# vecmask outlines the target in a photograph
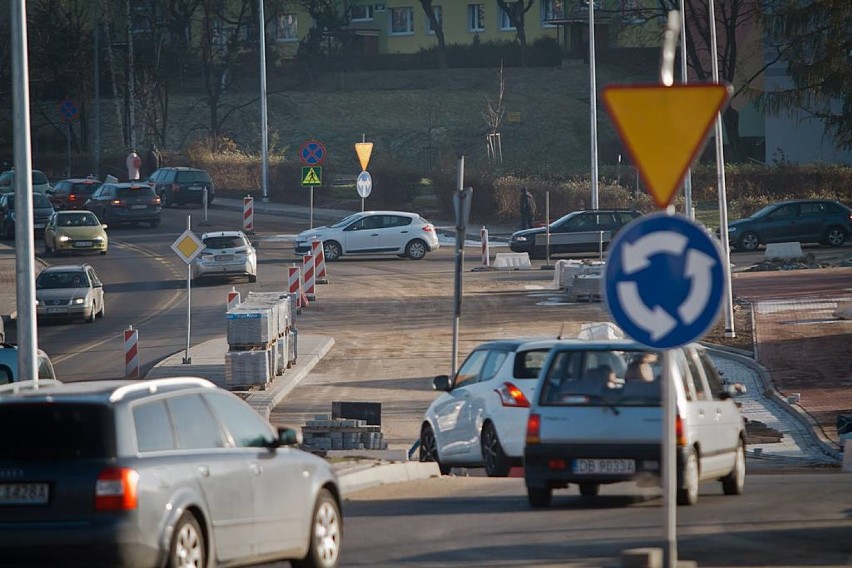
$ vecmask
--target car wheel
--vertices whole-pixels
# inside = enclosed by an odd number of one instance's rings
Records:
[[[45,238],[44,247],[45,256],[49,256],[53,253],[53,249],[51,247],[48,243],[46,239]]]
[[[731,472],[721,479],[724,495],[739,495],[743,494],[744,490],[746,472],[744,444],[740,441],[737,446],[734,466]]]
[[[93,303],[92,309],[90,315],[85,318],[87,323],[94,323],[97,317],[98,310],[97,305]]]
[[[536,260],[545,258],[545,252],[543,248],[532,247],[528,253],[530,260]]]
[[[102,305],[101,303],[100,309],[97,314],[97,317],[101,319],[105,317],[105,302],[102,301]]]
[[[677,489],[677,501],[678,505],[696,505],[698,498],[699,476],[698,460],[694,451],[690,451],[684,461],[682,476],[682,486]]]
[[[406,249],[406,256],[413,260],[420,260],[424,258],[427,252],[427,246],[425,242],[419,239],[415,239],[407,244]]]
[[[740,237],[738,247],[742,250],[751,252],[757,250],[760,244],[760,240],[757,234],[753,232],[746,232]]]
[[[175,527],[170,546],[167,568],[197,568],[206,566],[206,549],[203,532],[195,516],[187,512],[180,517]]]
[[[846,239],[846,232],[840,227],[831,227],[826,231],[824,239],[825,243],[832,247],[840,247],[845,243]]]
[[[535,508],[544,508],[549,507],[552,499],[552,489],[548,487],[531,487],[527,486],[528,500],[531,506]]]
[[[107,251],[105,250],[103,251],[99,251],[100,255],[106,255],[107,253]]]
[[[428,425],[424,425],[421,432],[420,442],[419,459],[420,462],[434,462],[438,464],[441,475],[448,475],[451,469],[441,463],[438,456],[437,445],[437,441],[433,429]]]
[[[257,276],[252,274],[249,274],[248,277],[248,282],[251,283],[255,283],[257,280]]]
[[[599,495],[600,488],[600,484],[596,483],[580,483],[579,486],[580,494],[585,497],[594,497]]]
[[[292,562],[293,566],[297,568],[332,568],[337,566],[342,542],[342,525],[340,512],[336,502],[328,490],[322,489],[319,493],[312,517],[310,532],[310,546],[307,556],[303,559]]]
[[[173,207],[173,199],[168,191],[164,191],[161,197],[162,206],[165,208]]]
[[[496,430],[492,422],[488,422],[483,428],[481,435],[481,447],[485,471],[489,477],[506,477],[511,467],[511,461],[505,454],[500,443]]]
[[[341,245],[335,241],[324,241],[323,244],[323,249],[325,260],[332,262],[338,260],[342,254]]]

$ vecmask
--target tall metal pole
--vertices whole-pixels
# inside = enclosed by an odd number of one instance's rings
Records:
[[[266,66],[265,43],[265,34],[266,30],[264,12],[264,0],[259,0],[259,15],[260,19],[259,26],[260,73],[261,120],[262,154],[262,201],[269,201],[268,186],[268,127],[267,104]]]
[[[14,151],[17,221],[15,225],[16,247],[16,305],[17,313],[18,367],[22,377],[38,381],[36,310],[35,306],[33,213],[31,137],[30,131],[26,4],[25,0],[12,0],[11,7]]]
[[[184,364],[191,364],[190,349],[191,325],[191,273],[192,275],[191,263],[187,263],[187,282],[186,286],[187,290],[187,325],[186,346],[185,355],[182,362]],[[191,230],[191,215],[187,215],[187,230]]]
[[[101,24],[100,15],[100,1],[97,2],[97,13],[94,34],[94,56],[93,69],[94,73],[95,117],[94,148],[94,152],[92,173],[97,177],[100,177],[101,135],[100,98],[100,72],[99,68],[100,42],[100,28]]]
[[[720,235],[722,243],[722,249],[726,256],[727,262],[723,263],[723,269],[725,281],[725,337],[730,338],[736,337],[734,326],[733,306],[731,288],[732,288],[728,228],[726,191],[724,165],[723,138],[721,112],[717,112],[715,124],[715,144],[717,168],[717,186],[720,216]],[[715,83],[719,84],[718,53],[714,1],[712,0],[708,2],[710,26],[712,75]]]
[[[589,10],[589,48],[591,119],[591,208],[596,210],[599,206],[598,187],[597,124],[597,107],[595,53],[594,8],[594,0],[588,0]]]
[[[688,84],[687,52],[686,39],[685,4],[684,0],[679,0],[679,11],[681,16],[680,39],[680,56],[681,84]],[[684,185],[685,213],[688,218],[694,220],[695,216],[695,211],[692,196],[691,169],[690,167],[685,174]]]
[[[128,87],[129,109],[128,129],[130,145],[132,150],[136,151],[137,142],[136,138],[135,111],[135,69],[133,43],[133,35],[132,16],[130,0],[126,0],[127,31],[128,49]]]
[[[461,272],[463,269],[463,248],[465,235],[461,234],[459,228],[461,224],[457,219],[455,262],[454,310],[452,341],[451,364],[451,372],[450,376],[454,377],[456,373],[458,360],[458,341],[460,320],[462,287],[461,280]],[[457,190],[461,195],[464,185],[464,156],[460,155],[458,161],[457,184]],[[461,217],[458,211],[457,216]]]

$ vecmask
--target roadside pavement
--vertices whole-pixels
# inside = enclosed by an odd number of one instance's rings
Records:
[[[779,464],[794,466],[838,465],[842,456],[838,442],[826,434],[829,425],[818,423],[808,411],[804,401],[794,403],[780,394],[769,373],[747,353],[728,349],[712,349],[713,359],[725,376],[745,383],[749,392],[741,398],[743,414],[748,420],[758,422],[780,435],[780,441],[750,444],[748,454],[750,469],[757,470]],[[333,460],[346,493],[379,484],[438,476],[436,465],[407,461],[408,448],[398,447],[381,454],[366,451],[350,453],[348,459]],[[241,394],[260,413],[266,417],[304,379],[335,343],[332,337],[311,334],[309,329],[301,329],[298,338],[296,363],[264,389]],[[223,328],[222,337],[190,347],[191,362],[185,364],[183,350],[159,362],[145,378],[167,376],[202,376],[224,385],[224,356],[227,346]],[[0,314],[7,316],[15,313],[15,256],[12,242],[0,243]],[[255,212],[303,219],[312,218],[317,221],[314,226],[339,219],[352,212],[343,210],[319,210],[255,200]],[[242,211],[242,200],[217,197],[214,207]],[[759,346],[774,339],[765,335],[773,328],[755,325],[755,341]],[[507,236],[513,230],[508,227],[489,227],[490,234],[497,236]],[[453,232],[452,223],[435,223],[440,231]],[[838,375],[836,388],[847,388],[843,375]],[[402,391],[397,394],[401,401],[405,399],[406,393]],[[479,240],[478,230],[468,238]],[[759,320],[762,314],[757,312],[753,317]]]

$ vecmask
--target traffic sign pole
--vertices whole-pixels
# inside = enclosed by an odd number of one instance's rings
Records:
[[[191,325],[191,261],[187,265],[187,325],[186,346],[185,355],[182,361],[183,364],[191,364],[190,349]],[[191,231],[191,215],[187,215],[187,231]]]

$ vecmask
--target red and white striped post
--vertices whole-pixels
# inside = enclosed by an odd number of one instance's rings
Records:
[[[484,226],[482,226],[480,234],[481,238],[481,254],[482,266],[486,267],[490,267],[490,258],[488,238],[488,229]]]
[[[318,284],[328,284],[324,254],[323,244],[321,240],[314,240],[310,243],[312,248],[311,253],[315,261],[315,282]]]
[[[129,379],[139,379],[138,338],[138,330],[134,330],[131,325],[124,332],[125,371],[125,377]]]
[[[314,259],[313,255],[303,255],[303,267],[304,293],[309,301],[316,301],[315,286],[315,272]]]
[[[302,280],[301,275],[301,268],[293,264],[288,270],[288,287],[289,293],[297,295],[296,301],[297,313],[301,313],[301,309],[308,306],[308,302],[301,285]]]
[[[249,196],[245,196],[243,202],[243,230],[247,232],[251,232],[254,230],[253,221],[254,208],[253,207],[253,197]]]
[[[239,306],[241,302],[241,298],[240,293],[236,291],[235,287],[232,287],[232,290],[227,293],[227,310],[229,311]]]

